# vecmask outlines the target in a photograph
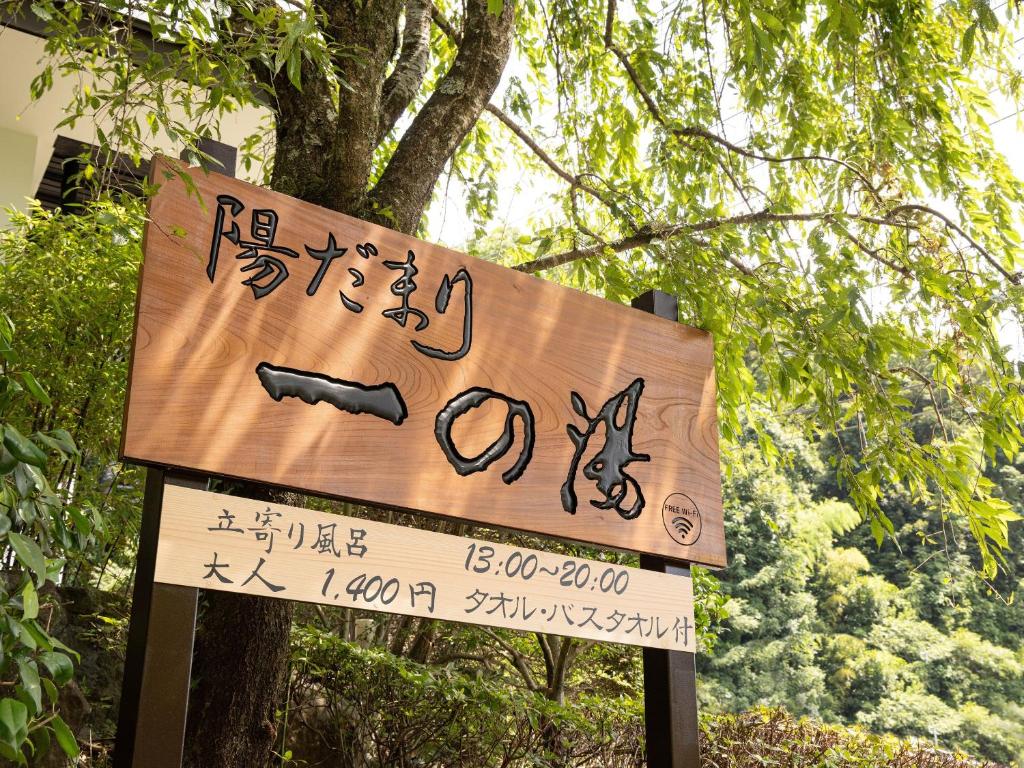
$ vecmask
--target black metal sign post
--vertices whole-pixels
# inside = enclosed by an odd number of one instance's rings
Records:
[[[182,760],[199,589],[155,583],[154,576],[161,511],[165,483],[205,489],[207,480],[148,468],[147,473],[130,622],[113,762],[114,768],[180,768]]]
[[[662,650],[644,647],[643,652],[646,745],[648,768],[700,768],[699,735],[695,659],[695,653]],[[631,301],[633,308],[673,321],[678,321],[678,308],[676,296],[652,289]],[[641,568],[681,576],[690,576],[690,567],[683,563],[672,564],[658,557],[640,556]]]

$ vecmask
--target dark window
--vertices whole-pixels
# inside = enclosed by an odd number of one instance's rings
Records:
[[[130,194],[140,194],[143,181],[149,173],[149,161],[144,159],[138,168],[125,156],[117,155],[107,162],[101,160],[98,147],[59,135],[55,140],[51,157],[35,195],[40,201],[44,209],[51,210],[58,207],[68,212],[72,212],[92,196],[92,191],[78,179],[81,168],[80,163],[83,156],[89,156],[99,172],[109,166],[112,170],[112,187]]]

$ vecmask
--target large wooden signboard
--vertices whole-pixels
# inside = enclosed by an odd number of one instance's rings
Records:
[[[691,577],[668,575],[609,563],[561,555],[171,485],[165,488],[155,575],[158,582],[395,613],[690,652],[695,648]]]
[[[202,203],[177,179],[165,179],[167,160],[157,160],[153,179],[163,184],[150,206],[122,450],[124,459],[156,466],[190,469],[385,506],[413,510],[714,566],[725,565],[718,454],[712,340],[708,334],[216,174],[191,173]]]

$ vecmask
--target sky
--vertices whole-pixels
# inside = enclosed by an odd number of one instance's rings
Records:
[[[999,115],[990,126],[996,146],[1006,157],[1017,178],[1024,180],[1024,115],[1011,104],[1005,103],[996,106]],[[1013,350],[1012,357],[1019,361],[1024,359],[1024,331],[1019,324],[1007,320],[1000,330],[1001,341]]]

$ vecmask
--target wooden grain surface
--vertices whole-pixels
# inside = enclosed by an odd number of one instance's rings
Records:
[[[140,463],[197,470],[373,504],[440,515],[713,566],[726,564],[720,489],[712,339],[709,334],[225,177],[191,172],[205,207],[187,194],[183,182],[162,176],[168,160],[154,162],[154,178],[163,185],[150,205],[122,447],[123,458]],[[503,481],[524,448],[522,419],[514,419],[515,437],[506,453],[484,470],[460,476],[434,435],[437,417],[454,397],[472,388],[486,388],[530,405],[535,433],[531,460],[515,482]],[[586,431],[588,422],[573,409],[571,393],[579,393],[589,418],[641,378],[632,436],[633,453],[650,455],[623,468],[641,490],[645,503],[634,520],[591,504],[606,499],[583,469],[605,445],[607,425],[597,422],[572,484],[578,499],[575,514],[567,513],[560,495],[576,451],[566,425]],[[408,412],[400,424],[371,414],[345,412],[325,402],[311,405],[294,396],[273,400],[256,372],[261,363],[370,386],[393,385]],[[249,238],[253,209],[273,209],[279,218],[274,243],[298,254],[281,257],[290,274],[276,289],[258,299],[242,281],[258,272],[253,259],[235,258],[244,249],[223,238],[213,280],[207,279],[218,195],[230,195],[246,207],[236,216],[241,241]],[[475,457],[501,435],[509,408],[493,397],[453,420],[450,439],[463,457]],[[434,299],[444,277],[454,278],[464,268],[472,278],[472,339],[468,354],[456,360],[435,359],[412,347],[458,350],[463,340],[465,282],[453,281],[447,311],[439,313]],[[407,297],[409,306],[421,310],[430,324],[417,332],[418,318],[410,315],[404,328],[384,312],[403,303],[392,287],[402,273],[383,262],[401,263],[414,251],[416,290]],[[321,264],[304,248],[323,249],[330,235],[346,253],[330,262],[314,295],[307,294]],[[687,537],[669,531],[681,502],[689,514]],[[362,258],[355,246],[372,242],[379,255]],[[343,306],[341,293],[364,308],[359,314]],[[621,505],[629,512],[636,497],[632,488]],[[624,426],[625,403],[615,418]]]
[[[691,577],[662,574],[609,563],[561,555],[170,485],[165,488],[155,578],[157,582],[335,605],[691,652],[695,647]]]

